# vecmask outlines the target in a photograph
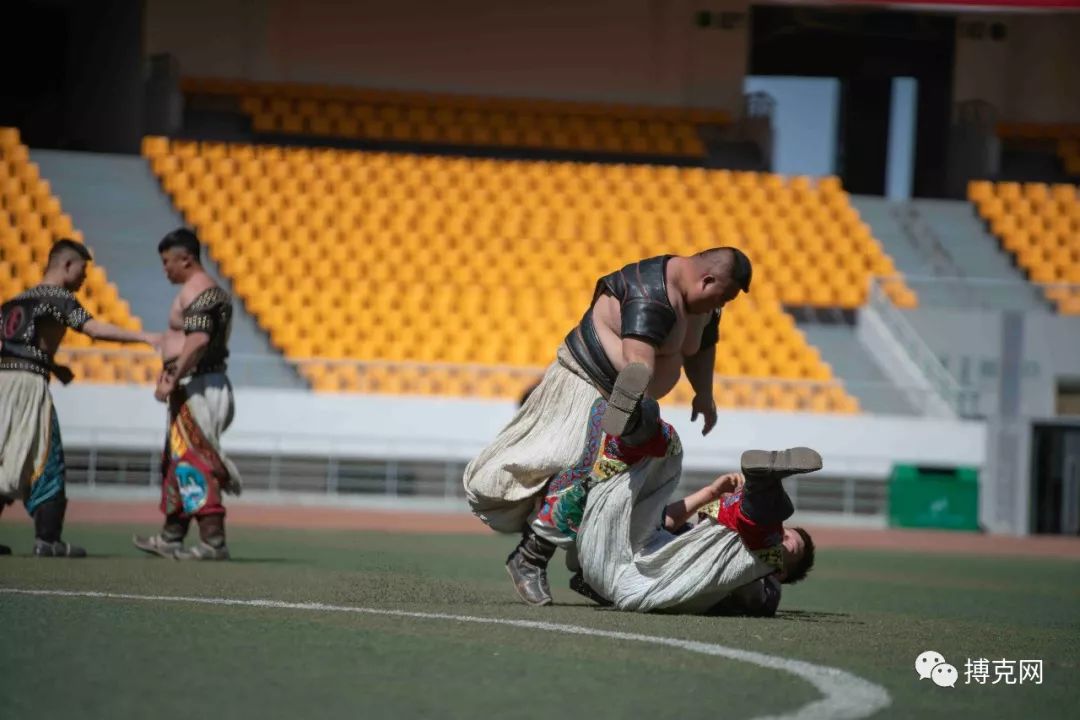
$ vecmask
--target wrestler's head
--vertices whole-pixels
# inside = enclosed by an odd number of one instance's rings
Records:
[[[158,245],[158,250],[166,277],[173,284],[182,284],[195,272],[201,268],[200,245],[197,237],[194,232],[186,228],[178,228],[165,236]]]
[[[742,251],[732,247],[720,247],[703,251],[689,258],[690,262],[684,289],[684,295],[688,308],[692,313],[701,314],[721,309],[741,292],[749,292],[752,275],[752,266],[749,259]]]
[[[809,533],[801,527],[784,528],[784,534],[782,545],[783,568],[778,575],[781,582],[785,584],[794,584],[804,579],[813,567],[815,556],[815,546]]]
[[[46,276],[51,280],[61,285],[71,292],[77,292],[85,282],[88,264],[91,260],[91,256],[87,248],[82,244],[70,239],[61,239],[54,243],[49,253],[46,270]]]

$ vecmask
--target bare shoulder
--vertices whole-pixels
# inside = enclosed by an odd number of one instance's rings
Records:
[[[212,277],[205,273],[198,273],[187,280],[181,288],[178,297],[179,302],[182,308],[186,308],[201,294],[207,290],[218,286]]]

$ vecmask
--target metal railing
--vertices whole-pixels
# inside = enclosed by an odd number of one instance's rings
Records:
[[[871,278],[867,306],[880,317],[886,329],[891,333],[897,344],[927,380],[933,389],[958,417],[973,417],[979,414],[979,393],[976,389],[961,385],[927,344],[898,307],[890,300],[882,283],[901,280],[901,278]]]
[[[285,456],[279,453],[255,454],[231,453],[230,457],[243,477],[245,490],[317,494],[326,495],[328,504],[342,497],[420,498],[458,501],[465,507],[462,479],[466,463],[458,461],[410,461],[398,459],[357,458],[332,455]],[[74,485],[92,488],[159,488],[161,480],[159,451],[117,449],[93,445],[66,449],[67,481]],[[885,480],[881,479],[840,476],[817,476],[802,482],[797,478],[790,478],[785,484],[799,511],[833,513],[848,516],[884,516],[887,497]],[[715,478],[716,473],[700,471],[686,471],[675,495],[692,492],[705,486]]]

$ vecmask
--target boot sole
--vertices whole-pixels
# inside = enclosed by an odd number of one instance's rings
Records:
[[[626,432],[633,413],[638,407],[648,386],[651,374],[647,366],[641,363],[630,363],[619,373],[607,403],[601,423],[601,427],[606,434],[613,436],[620,436]]]
[[[535,607],[542,607],[552,605],[553,600],[549,598],[538,602],[532,601],[525,596],[520,589],[511,569],[507,565],[506,567],[507,572],[512,581],[515,592],[521,601],[530,606]]]
[[[796,447],[780,451],[752,450],[745,451],[741,457],[741,465],[743,472],[749,474],[774,473],[787,475],[802,474],[818,471],[824,466],[820,454],[811,448],[803,447]]]

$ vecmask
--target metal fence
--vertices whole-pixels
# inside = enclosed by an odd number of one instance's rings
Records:
[[[462,482],[465,462],[411,461],[395,459],[357,458],[332,455],[288,455],[269,453],[265,454],[229,454],[244,479],[245,489],[304,493],[325,494],[330,505],[335,497],[351,496],[460,499],[465,506]],[[132,450],[92,446],[66,449],[68,483],[93,487],[159,487],[161,480],[160,451]],[[830,513],[852,516],[879,516],[884,514],[886,500],[885,481],[880,479],[815,475],[812,479],[789,478],[784,483],[799,511]],[[713,480],[714,474],[698,471],[684,473],[679,491],[688,493],[703,487]]]
[[[960,417],[974,417],[979,415],[979,392],[974,388],[961,385],[926,343],[900,309],[893,304],[886,293],[883,283],[890,279],[871,278],[868,305],[878,316],[895,339],[897,344],[914,364],[940,398]]]

